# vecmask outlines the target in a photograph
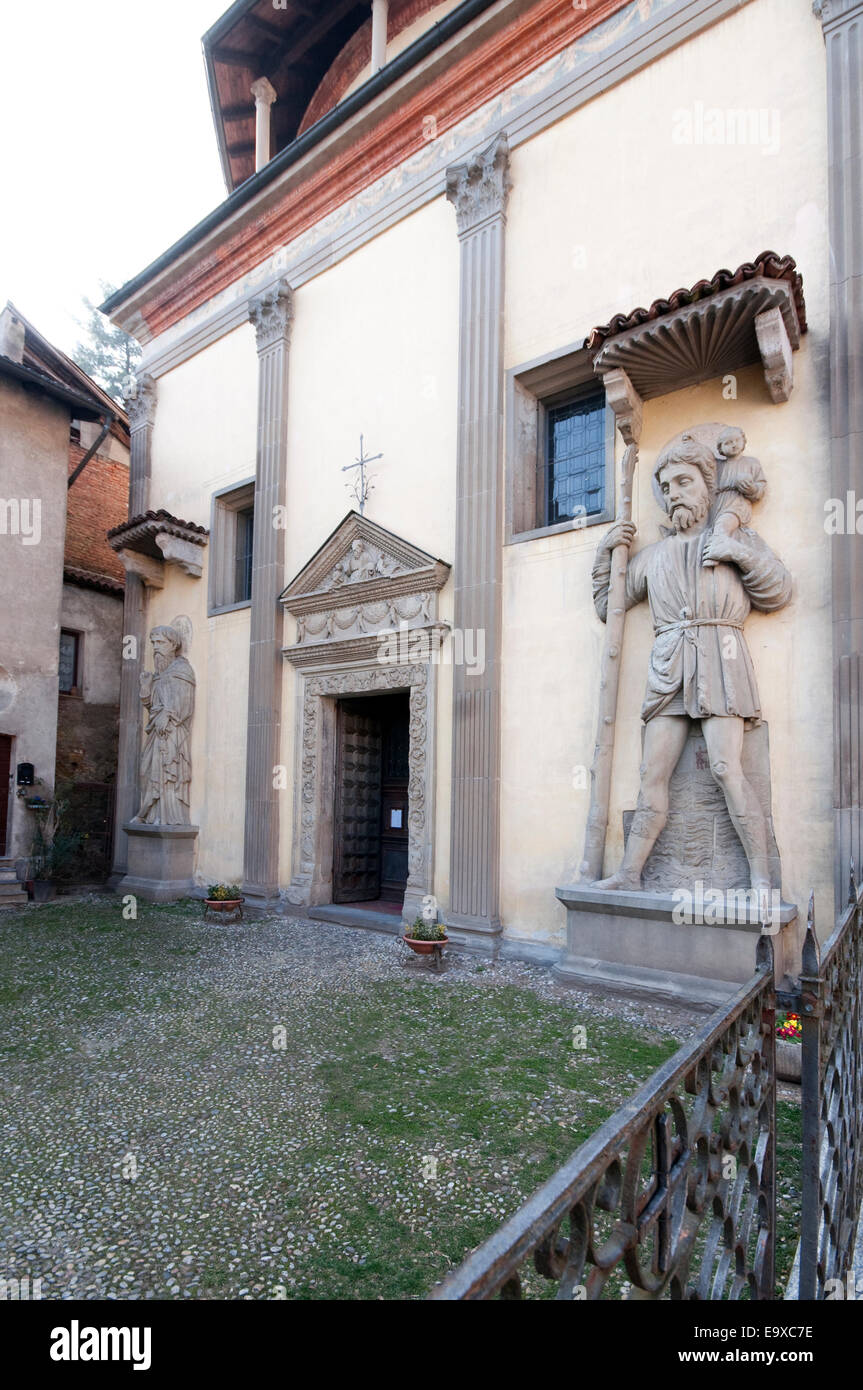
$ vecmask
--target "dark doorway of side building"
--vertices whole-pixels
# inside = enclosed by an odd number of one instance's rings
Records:
[[[400,913],[406,888],[408,861],[409,691],[394,694],[340,699],[337,704],[335,766],[333,896],[334,904],[351,904],[372,910]]]
[[[11,792],[12,740],[10,736],[0,734],[0,858],[6,857],[7,845],[8,815]]]

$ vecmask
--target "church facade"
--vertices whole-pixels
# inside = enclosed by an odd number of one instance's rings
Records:
[[[277,6],[236,3],[204,39],[209,85],[229,196],[212,215],[107,301],[111,318],[143,343],[144,357],[133,401],[130,521],[111,535],[126,572],[123,678],[114,873],[128,876],[129,826],[140,807],[141,677],[150,629],[178,625],[196,684],[189,736],[189,876],[198,892],[212,882],[240,882],[248,902],[354,921],[437,912],[456,941],[476,951],[553,952],[563,944],[567,918],[554,890],[578,879],[597,795],[596,744],[606,744],[603,838],[594,878],[618,865],[639,795],[645,680],[657,623],[644,602],[627,614],[618,646],[596,612],[591,584],[597,547],[624,511],[636,526],[633,554],[660,538],[663,513],[654,467],[668,441],[693,431],[735,454],[749,510],[730,524],[754,529],[792,576],[779,612],[746,611],[746,653],[760,701],[758,742],[783,902],[833,904],[860,849],[861,608],[855,492],[861,467],[861,151],[855,62],[860,60],[863,4],[841,0],[400,0]],[[617,698],[604,712],[611,669]]]

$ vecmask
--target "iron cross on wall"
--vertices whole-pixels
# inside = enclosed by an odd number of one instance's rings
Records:
[[[359,477],[353,481],[353,484],[347,483],[358,505],[360,514],[364,515],[364,506],[374,485],[366,472],[367,467],[370,463],[383,458],[382,452],[375,456],[365,456],[364,451],[364,438],[361,433],[360,440],[360,451],[359,458],[353,463],[342,468],[343,472],[359,468]]]

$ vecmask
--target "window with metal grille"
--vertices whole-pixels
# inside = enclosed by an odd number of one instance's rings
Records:
[[[236,521],[235,584],[235,602],[245,602],[251,600],[252,584],[253,536],[254,508],[248,507],[237,512]]]
[[[80,634],[62,629],[60,637],[59,660],[59,692],[65,694],[78,693],[80,682],[79,672],[80,654]]]
[[[557,405],[546,407],[545,455],[540,460],[541,476],[538,489],[543,509],[540,525],[548,526],[579,517],[591,517],[605,510],[606,469],[606,440],[605,397],[602,389],[590,388]]]

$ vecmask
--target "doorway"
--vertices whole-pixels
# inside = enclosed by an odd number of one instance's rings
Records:
[[[398,912],[404,899],[408,874],[409,692],[338,700],[336,714],[335,781],[333,833],[333,902],[358,904]]]
[[[7,852],[8,813],[11,794],[10,778],[12,755],[12,740],[11,736],[0,734],[0,857],[5,857]]]

